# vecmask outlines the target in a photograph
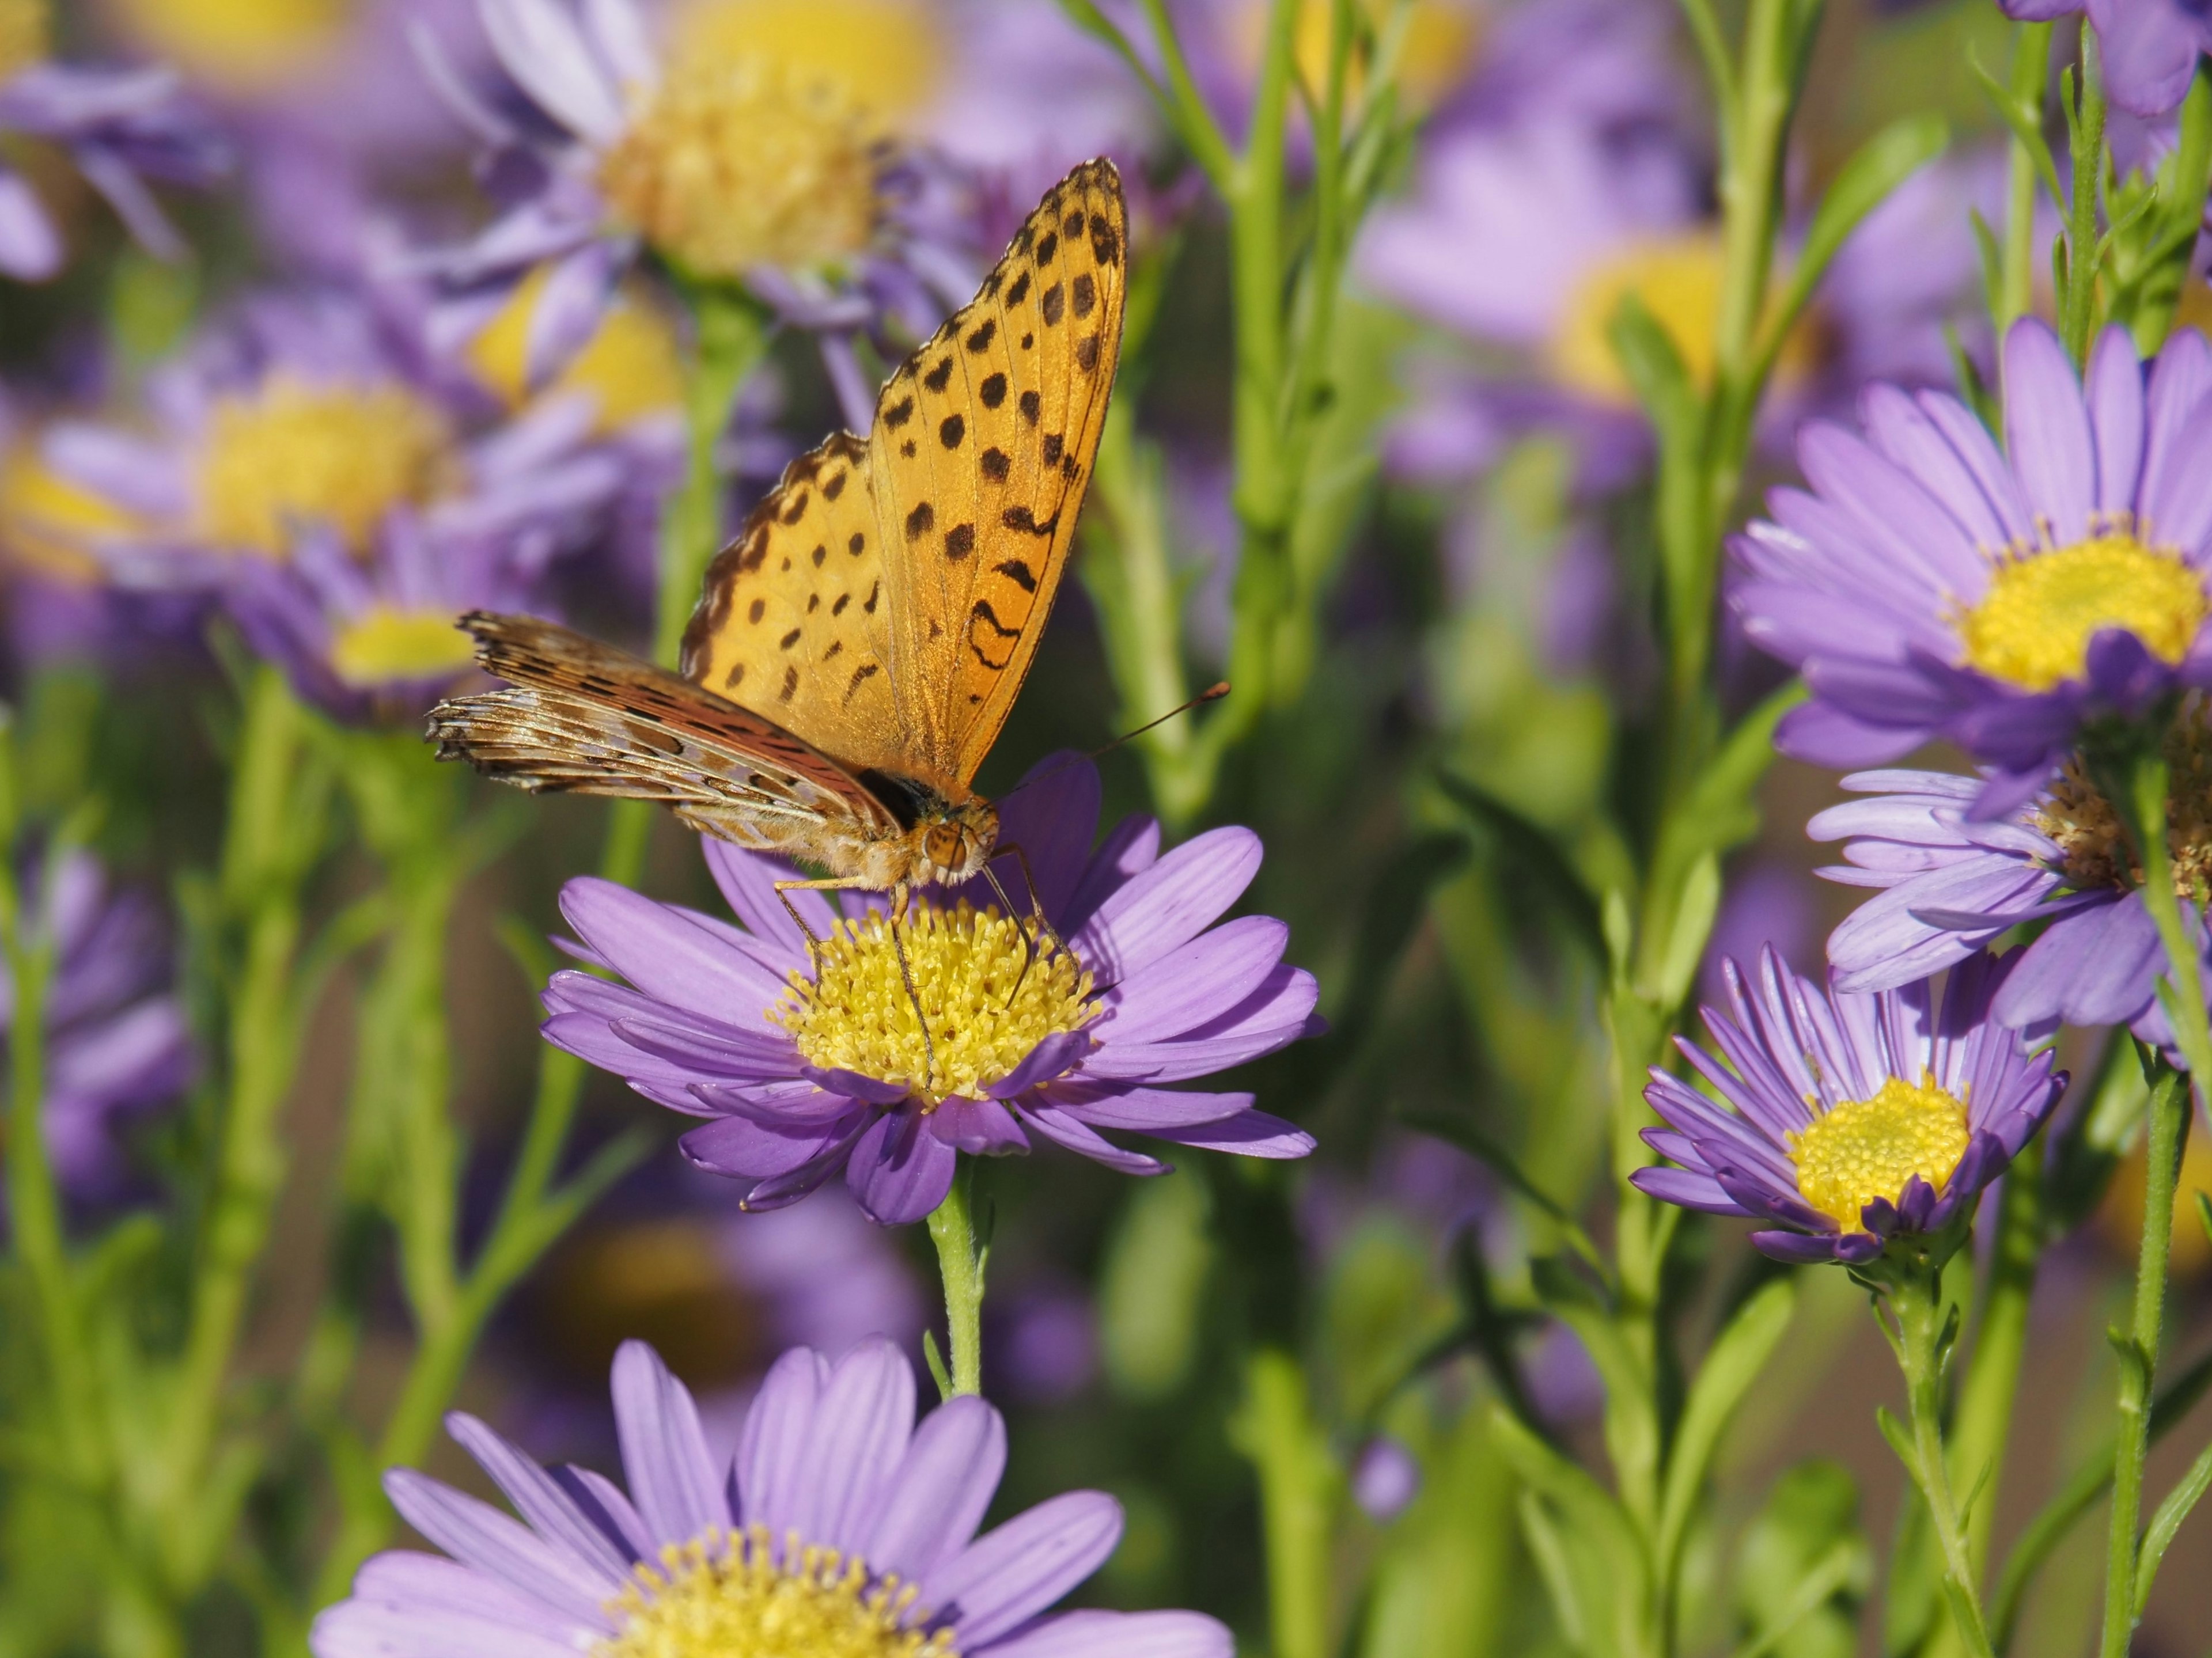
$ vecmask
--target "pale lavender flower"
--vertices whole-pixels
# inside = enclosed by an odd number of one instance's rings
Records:
[[[1313,976],[1283,962],[1288,928],[1260,915],[1212,925],[1257,873],[1261,847],[1249,830],[1220,828],[1162,856],[1156,822],[1127,818],[1091,851],[1100,790],[1095,768],[1076,756],[1047,760],[1001,802],[1001,844],[1022,847],[1042,911],[1066,946],[1032,959],[985,884],[927,896],[899,926],[905,958],[938,1035],[923,1040],[878,897],[854,901],[841,917],[818,893],[788,895],[823,950],[815,957],[772,886],[791,866],[711,839],[702,842],[709,868],[744,928],[590,878],[568,883],[562,907],[589,957],[614,969],[628,986],[575,971],[556,975],[545,993],[547,1040],[624,1078],[648,1099],[708,1121],[681,1142],[691,1161],[742,1182],[746,1206],[768,1209],[798,1200],[841,1169],[866,1212],[887,1225],[920,1219],[944,1200],[960,1152],[995,1156],[1027,1151],[1033,1133],[1129,1175],[1160,1174],[1168,1164],[1110,1143],[1099,1130],[1125,1130],[1179,1144],[1267,1157],[1301,1157],[1313,1148],[1310,1136],[1252,1107],[1252,1096],[1164,1088],[1265,1055],[1318,1029]],[[1010,872],[1005,881],[1018,912],[1028,914],[1024,884]]]
[[[149,188],[149,179],[198,187],[213,184],[228,167],[228,153],[206,115],[185,95],[178,76],[161,68],[123,69],[58,64],[45,56],[48,21],[43,0],[19,0],[20,12],[0,37],[0,137],[20,137],[52,144],[69,155],[77,171],[108,203],[143,247],[165,259],[183,257],[185,246]],[[66,258],[61,228],[24,175],[0,160],[0,275],[33,282],[58,274]]]
[[[384,1552],[361,1569],[351,1598],[318,1617],[309,1641],[316,1658],[450,1658],[457,1653],[556,1658],[585,1650],[656,1651],[678,1637],[702,1650],[754,1652],[777,1631],[856,1650],[909,1640],[921,1650],[988,1658],[1232,1658],[1228,1631],[1195,1612],[1050,1612],[1109,1557],[1122,1531],[1120,1506],[1103,1492],[1067,1491],[976,1535],[1006,1465],[1006,1431],[997,1411],[977,1396],[954,1398],[919,1422],[912,1367],[887,1341],[864,1343],[836,1363],[805,1347],[783,1355],[747,1414],[735,1461],[726,1467],[711,1456],[691,1394],[643,1343],[627,1343],[614,1361],[612,1394],[629,1490],[581,1467],[547,1471],[474,1418],[455,1412],[448,1429],[509,1500],[520,1519],[409,1469],[388,1474],[386,1485],[402,1515],[447,1554]]]
[[[2212,10],[2199,0],[1998,0],[2006,15],[2022,21],[2045,21],[2085,13],[2096,34],[2106,88],[2113,102],[2136,117],[2159,117],[2179,105],[2185,95],[2200,54],[2212,48]]]
[[[1766,1221],[1751,1242],[1778,1260],[1866,1264],[1881,1254],[1893,1239],[1936,1236],[1970,1219],[1978,1193],[2008,1166],[2053,1109],[2066,1082],[2048,1048],[2029,1054],[2020,1034],[1990,1017],[1990,1002],[2019,958],[1975,955],[1954,968],[1940,998],[1929,980],[1873,994],[1843,991],[1795,974],[1769,950],[1753,987],[1729,963],[1727,1009],[1702,1011],[1716,1054],[1681,1038],[1676,1045],[1712,1095],[1655,1066],[1645,1097],[1668,1126],[1644,1131],[1643,1139],[1676,1166],[1639,1169],[1630,1178],[1649,1195],[1692,1209]]]
[[[2109,330],[2094,349],[2085,387],[2052,331],[2033,319],[2015,325],[2004,342],[2004,452],[1956,398],[1877,386],[1865,394],[1859,434],[1820,422],[1801,434],[1798,456],[1810,489],[1781,489],[1769,495],[1771,519],[1754,523],[1734,544],[1743,575],[1731,602],[1753,641],[1802,671],[1814,696],[1785,719],[1777,740],[1787,753],[1822,764],[1852,766],[1895,760],[1931,739],[1948,739],[1995,768],[1973,810],[1996,817],[2039,792],[2091,720],[2140,718],[2181,689],[2212,685],[2212,605],[2204,586],[2212,550],[2212,345],[2194,331],[2180,331],[2147,371],[2124,331]]]
[[[128,1124],[177,1100],[195,1068],[187,1022],[173,991],[168,941],[157,909],[143,894],[116,888],[96,859],[79,850],[51,863],[28,860],[20,874],[30,930],[52,947],[54,965],[45,998],[46,1138],[57,1180],[72,1197],[95,1200],[116,1192],[128,1171],[118,1135]],[[0,1032],[13,1024],[13,981],[0,974]]]

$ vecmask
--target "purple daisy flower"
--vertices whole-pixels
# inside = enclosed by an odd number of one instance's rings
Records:
[[[1883,770],[1847,775],[1842,786],[1873,797],[1828,808],[1808,825],[1815,841],[1843,841],[1844,864],[1820,872],[1841,884],[1884,889],[1838,926],[1828,942],[1838,984],[1856,991],[1879,991],[1943,970],[2021,925],[2044,924],[1993,1000],[1994,1017],[2014,1028],[2127,1025],[2142,1040],[2166,1048],[2173,1037],[2154,993],[2167,964],[2160,939],[2142,898],[2142,878],[2117,812],[2075,763],[2033,799],[1992,822],[1972,816],[1980,780],[1935,771]],[[2201,708],[2189,708],[2166,744],[2177,781],[2168,834],[2184,922],[2203,938],[2203,907],[2212,893],[2212,825],[2203,805],[2212,781],[2212,745]]]
[[[184,94],[179,77],[163,68],[122,69],[62,64],[47,60],[51,20],[44,0],[16,0],[0,18],[0,137],[19,137],[51,143],[68,154],[79,173],[106,200],[138,243],[160,258],[182,258],[185,245],[147,186],[149,179],[201,187],[215,182],[228,167],[228,153],[207,117]],[[0,275],[34,282],[53,277],[65,263],[62,233],[24,175],[0,161]]]
[[[2018,958],[1976,955],[1954,969],[1940,999],[1929,980],[1872,994],[1845,992],[1798,975],[1768,950],[1754,992],[1732,962],[1727,969],[1729,1011],[1701,1010],[1718,1057],[1681,1038],[1676,1045],[1719,1100],[1655,1066],[1645,1098],[1668,1126],[1644,1131],[1645,1142],[1679,1167],[1637,1169],[1631,1180],[1650,1196],[1706,1212],[1754,1218],[1774,1224],[1751,1236],[1761,1251],[1784,1261],[1867,1264],[1881,1255],[1892,1238],[1938,1234],[1970,1218],[1975,1198],[2008,1166],[2053,1108],[2066,1081],[2048,1049],[2030,1055],[2020,1034],[1991,1020],[1990,1005]]]
[[[2178,331],[2146,374],[2124,331],[2109,330],[2096,345],[2085,391],[2053,331],[2032,319],[2015,325],[2003,343],[2005,452],[1964,404],[1943,393],[1874,386],[1862,401],[1863,436],[1820,422],[1802,434],[1798,456],[1811,489],[1778,489],[1769,498],[1771,521],[1755,522],[1734,544],[1743,574],[1732,599],[1749,638],[1802,671],[1814,696],[1785,720],[1777,739],[1786,753],[1818,763],[1852,767],[1894,760],[1933,738],[1950,739],[1995,768],[1973,811],[1994,817],[2035,794],[2071,748],[2084,721],[2104,716],[2140,717],[2181,688],[2212,684],[2212,639],[2204,568],[2212,558],[2212,343],[2193,331]]]
[[[1303,1157],[1315,1142],[1290,1124],[1252,1108],[1252,1096],[1163,1088],[1270,1054],[1319,1029],[1313,975],[1282,962],[1288,928],[1260,915],[1212,926],[1256,874],[1262,851],[1250,830],[1218,828],[1162,856],[1155,820],[1127,818],[1091,852],[1101,791],[1095,768],[1078,756],[1043,761],[1001,804],[1001,845],[1022,847],[1042,908],[1064,947],[1043,939],[1032,960],[1020,925],[1001,914],[987,884],[926,895],[898,926],[903,969],[878,896],[853,900],[842,916],[817,893],[788,894],[820,947],[814,954],[773,887],[792,867],[711,839],[703,843],[709,870],[744,928],[587,877],[568,884],[561,904],[589,957],[629,981],[623,986],[575,970],[556,975],[544,994],[547,1038],[672,1109],[710,1120],[681,1141],[694,1163],[744,1182],[744,1206],[770,1209],[800,1199],[842,1167],[864,1211],[885,1225],[919,1220],[945,1199],[959,1154],[1025,1152],[1031,1133],[1129,1175],[1161,1174],[1166,1163],[1109,1142],[1102,1128],[1266,1158]],[[926,1038],[905,982],[908,971],[933,1024]],[[1025,919],[1029,893],[1017,878],[1008,891]]]
[[[1121,1507],[1103,1491],[1067,1491],[976,1535],[1006,1464],[1006,1433],[999,1412],[978,1396],[950,1400],[916,1425],[914,1372],[890,1342],[870,1341],[835,1363],[805,1347],[783,1355],[748,1413],[736,1459],[725,1468],[710,1455],[692,1396],[644,1343],[626,1343],[613,1363],[612,1394],[629,1492],[588,1469],[545,1470],[477,1419],[455,1412],[448,1429],[512,1503],[520,1520],[409,1469],[387,1475],[386,1488],[402,1515],[447,1556],[390,1551],[363,1565],[351,1598],[319,1616],[310,1638],[316,1658],[446,1658],[466,1651],[512,1658],[635,1657],[677,1651],[902,1652],[929,1658],[1231,1658],[1231,1636],[1214,1620],[1192,1612],[1048,1611],[1103,1564],[1121,1538]]]
[[[2212,9],[2199,0],[1999,0],[2000,8],[2008,17],[2025,21],[2046,21],[2084,13],[2096,33],[2106,88],[2113,102],[2134,116],[2160,116],[2179,106],[2185,95],[2200,53],[2212,50]]]
[[[92,854],[69,853],[48,872],[33,862],[23,871],[23,887],[36,930],[52,944],[56,965],[46,992],[46,1136],[57,1180],[70,1195],[92,1201],[112,1195],[124,1182],[126,1169],[117,1132],[128,1121],[174,1101],[191,1080],[194,1063],[184,1009],[172,991],[169,949],[159,913],[144,894],[116,889]],[[12,981],[0,975],[0,1033],[14,1023]]]
[[[696,6],[675,16],[678,38],[664,46],[634,0],[598,0],[574,11],[562,0],[480,0],[481,19],[500,65],[530,100],[536,119],[520,124],[480,97],[435,50],[424,51],[425,69],[489,154],[481,170],[501,210],[493,222],[464,246],[424,254],[416,263],[442,284],[438,338],[457,349],[512,301],[518,285],[535,278],[526,356],[532,385],[550,378],[592,337],[623,276],[647,252],[692,278],[741,283],[784,323],[815,332],[849,421],[864,431],[873,394],[851,352],[854,334],[894,319],[918,337],[970,295],[978,272],[970,249],[943,238],[945,198],[955,181],[890,143],[885,116],[814,55],[753,46],[741,13]]]

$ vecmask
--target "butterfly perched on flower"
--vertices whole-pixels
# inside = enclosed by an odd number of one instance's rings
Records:
[[[997,849],[998,813],[970,787],[1031,665],[1068,557],[1118,362],[1126,284],[1127,219],[1118,173],[1103,159],[1079,166],[1044,197],[969,305],[951,318],[884,385],[866,438],[841,432],[796,460],[709,568],[675,675],[554,623],[477,611],[463,617],[483,668],[511,688],[443,701],[429,718],[440,753],[518,786],[659,801],[690,826],[750,849],[801,858],[830,872],[823,884],[890,891],[898,914],[911,888],[978,876]]]

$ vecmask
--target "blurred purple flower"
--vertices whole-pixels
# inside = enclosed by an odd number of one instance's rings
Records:
[[[1002,804],[1001,844],[1022,847],[1045,914],[1066,945],[1033,960],[984,884],[921,898],[898,928],[903,958],[894,951],[879,896],[851,901],[842,918],[818,893],[788,895],[820,945],[813,952],[772,885],[790,866],[710,839],[702,844],[709,868],[744,928],[590,878],[569,882],[562,907],[591,958],[613,967],[629,987],[574,971],[556,974],[545,993],[546,1039],[626,1079],[648,1099],[709,1121],[681,1142],[692,1162],[744,1182],[745,1206],[768,1209],[798,1200],[841,1169],[866,1212],[885,1225],[919,1220],[943,1201],[960,1151],[992,1156],[1027,1151],[1031,1132],[1127,1174],[1156,1174],[1168,1165],[1109,1143],[1099,1129],[1124,1129],[1172,1142],[1267,1157],[1302,1157],[1314,1141],[1288,1124],[1252,1108],[1251,1095],[1161,1089],[1273,1052],[1316,1029],[1313,976],[1281,961],[1288,928],[1257,915],[1211,926],[1257,872],[1261,844],[1248,829],[1219,828],[1161,857],[1156,822],[1127,818],[1090,853],[1100,795],[1096,768],[1077,756],[1046,760]],[[908,971],[939,1027],[926,1042],[904,986]]]
[[[1097,1310],[1091,1295],[1079,1285],[1054,1278],[1034,1278],[994,1296],[986,1312],[986,1370],[991,1393],[1037,1405],[1057,1405],[1079,1396],[1094,1382],[1100,1371],[1101,1352]]]
[[[1873,994],[1845,992],[1797,975],[1768,950],[1754,989],[1731,962],[1726,970],[1729,1011],[1701,1011],[1718,1058],[1682,1038],[1676,1046],[1717,1098],[1654,1066],[1645,1098],[1668,1126],[1644,1131],[1645,1142],[1679,1167],[1636,1169],[1631,1181],[1650,1196],[1698,1211],[1763,1219],[1775,1229],[1753,1231],[1751,1241],[1765,1254],[1786,1261],[1866,1264],[1881,1254],[1893,1237],[1936,1235],[1969,1219],[1981,1191],[2003,1172],[2054,1108],[2065,1084],[2048,1049],[2030,1056],[2019,1033],[1991,1020],[1990,1002],[2019,957],[1972,957],[1955,968],[1940,999],[1928,980]]]
[[[1419,1493],[1421,1484],[1421,1467],[1403,1442],[1388,1435],[1377,1435],[1369,1440],[1356,1459],[1351,1481],[1353,1498],[1370,1519],[1385,1525],[1406,1510]]]
[[[2161,115],[2182,103],[2201,53],[2212,49],[2212,10],[2201,0],[1997,0],[2006,15],[2020,21],[2045,21],[2085,13],[2090,26],[2095,30],[2106,84],[2113,103],[2141,118]]]
[[[836,1363],[805,1347],[783,1355],[748,1414],[735,1462],[726,1469],[710,1457],[692,1396],[643,1343],[627,1343],[614,1361],[612,1391],[629,1492],[587,1469],[545,1470],[476,1418],[455,1412],[448,1429],[512,1503],[521,1521],[410,1469],[394,1470],[385,1484],[400,1514],[451,1558],[402,1551],[377,1555],[361,1570],[351,1598],[318,1617],[309,1642],[317,1658],[443,1658],[459,1650],[548,1658],[557,1653],[703,1650],[896,1649],[975,1658],[1231,1658],[1231,1638],[1214,1620],[1190,1612],[1048,1612],[1109,1558],[1122,1531],[1120,1506],[1103,1492],[1065,1492],[975,1536],[1005,1467],[1005,1424],[993,1406],[974,1396],[950,1400],[916,1425],[914,1371],[889,1342],[866,1342]]]
[[[183,94],[178,76],[163,68],[117,69],[60,64],[46,59],[49,20],[42,0],[14,6],[0,31],[0,138],[23,138],[51,143],[66,153],[82,178],[106,198],[136,240],[150,252],[165,258],[182,258],[185,246],[148,187],[148,179],[194,186],[211,185],[228,169],[229,155],[206,115]],[[0,274],[29,282],[52,278],[66,263],[62,230],[23,174],[0,160]]]
[[[168,941],[157,909],[144,895],[115,889],[96,858],[77,850],[49,865],[32,859],[20,872],[31,933],[52,945],[54,965],[46,992],[46,1131],[49,1156],[63,1189],[81,1200],[98,1200],[117,1193],[128,1172],[118,1134],[126,1122],[173,1102],[191,1080],[194,1066],[186,1019],[172,987]],[[0,1029],[13,1027],[13,978],[0,974]]]
[[[1876,386],[1863,401],[1863,437],[1821,423],[1802,434],[1798,456],[1811,489],[1773,491],[1770,521],[1755,522],[1734,544],[1744,576],[1732,599],[1751,639],[1804,674],[1814,699],[1784,719],[1778,740],[1786,753],[1819,763],[1849,767],[1893,759],[1941,737],[1996,768],[1973,811],[1999,817],[2038,793],[2090,719],[2139,717],[2180,687],[2212,685],[2205,566],[2212,558],[2212,345],[2191,330],[2176,334],[2147,375],[2124,330],[2107,331],[2092,358],[2086,393],[2056,335],[2040,321],[2021,321],[2004,342],[2004,454],[1977,417],[1954,397]]]
[[[1718,1001],[1726,993],[1725,969],[1728,961],[1754,959],[1770,946],[1790,968],[1797,969],[1808,953],[1814,934],[1814,892],[1799,869],[1763,858],[1751,862],[1729,882],[1708,941],[1701,976],[1701,991],[1707,1001]]]
[[[1838,883],[1884,890],[1838,925],[1828,944],[1839,985],[1876,991],[1940,972],[2021,925],[2046,923],[2023,952],[1994,1004],[1995,1017],[2011,1027],[2128,1025],[2142,1041],[2169,1047],[2173,1037],[2154,991],[2166,965],[2160,938],[2142,899],[2142,878],[2114,810],[2073,765],[2047,790],[1996,820],[1977,820],[1972,809],[1984,785],[1975,777],[1917,770],[1870,771],[1844,777],[1843,787],[1873,797],[1832,807],[1813,817],[1808,831],[1816,841],[1843,841],[1845,864],[1820,872]],[[2212,861],[2212,840],[2200,812],[2212,754],[2201,710],[2192,709],[2179,721],[2167,747],[2176,759],[2177,811],[2170,829],[2185,923],[2203,940],[2204,871]]]

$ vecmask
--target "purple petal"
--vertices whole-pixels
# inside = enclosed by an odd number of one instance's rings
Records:
[[[2103,54],[2102,68],[2113,103],[2142,118],[2163,117],[2184,101],[2201,48],[2205,43],[2202,13],[2184,6],[2183,0],[2088,0],[2088,9]]]
[[[1101,1491],[1071,1491],[1039,1504],[984,1535],[931,1577],[939,1611],[956,1618],[955,1638],[963,1650],[972,1652],[1048,1607],[1095,1571],[1112,1552],[1122,1533],[1121,1504]]]
[[[572,878],[562,889],[560,908],[573,928],[639,990],[682,1009],[725,1020],[757,1018],[781,999],[786,987],[749,957],[728,947],[703,916],[653,901],[598,877]]]
[[[2133,514],[2142,467],[2146,417],[2143,369],[2127,330],[2115,326],[2106,329],[2097,343],[2089,365],[2087,391],[2097,461],[2097,507],[2102,513],[2113,515]]]
[[[1741,1216],[1750,1212],[1731,1199],[1711,1176],[1685,1169],[1648,1167],[1632,1170],[1630,1182],[1652,1197],[1687,1208],[1717,1214]]]
[[[670,1371],[650,1346],[634,1339],[621,1345],[612,1367],[611,1393],[619,1442],[630,1495],[642,1519],[659,1543],[681,1543],[702,1535],[711,1527],[728,1527],[732,1519],[690,1392]]]
[[[939,1562],[967,1546],[980,1525],[1004,1471],[1006,1451],[1006,1428],[999,1412],[979,1396],[960,1396],[947,1401],[926,1418],[915,1431],[894,1478],[882,1494],[872,1526],[856,1546],[875,1570],[920,1581]]]
[[[1234,1658],[1235,1644],[1229,1631],[1215,1619],[1197,1612],[1177,1611],[1127,1612],[1086,1609],[1047,1618],[988,1648],[988,1658]]]
[[[2086,535],[2096,502],[2095,453],[2087,415],[2074,368],[2055,332],[2038,319],[2017,321],[2006,336],[2003,352],[2007,445],[2010,459],[2047,534],[2055,544],[2065,544]]]
[[[1205,1023],[1230,1011],[1261,986],[1280,960],[1289,940],[1289,929],[1284,922],[1265,916],[1247,916],[1224,923],[1130,973],[1103,999],[1108,1013],[1097,1034],[1103,1041],[1160,1041]]]
[[[787,898],[818,938],[827,938],[835,928],[836,914],[821,891],[798,890],[780,895],[774,884],[779,879],[802,878],[795,865],[741,849],[718,839],[702,836],[702,852],[712,877],[733,912],[757,938],[781,948],[794,969],[804,969],[809,960],[808,941],[784,902]]]
[[[1752,1244],[1771,1258],[1793,1264],[1818,1264],[1834,1260],[1844,1255],[1841,1239],[1835,1234],[1809,1235],[1782,1230],[1757,1230],[1749,1235]]]
[[[599,148],[609,147],[620,137],[625,124],[617,96],[574,23],[552,0],[480,0],[479,16],[503,67],[547,112]]]
[[[64,247],[57,228],[39,197],[21,174],[0,165],[0,274],[26,282],[47,281],[58,273],[64,264]]]
[[[1225,1119],[1202,1124],[1156,1127],[1146,1131],[1155,1138],[1199,1148],[1267,1159],[1285,1160],[1304,1157],[1314,1151],[1316,1143],[1312,1136],[1280,1119],[1261,1111],[1247,1109]]]
[[[680,1137],[681,1153],[694,1164],[716,1174],[757,1180],[788,1175],[813,1162],[850,1132],[851,1117],[841,1117],[828,1125],[811,1125],[787,1133],[740,1116],[720,1117]]]
[[[1158,857],[1160,829],[1156,819],[1133,815],[1121,821],[1109,831],[1087,865],[1065,912],[1054,920],[1064,938],[1080,931],[1103,902],[1132,878],[1152,867]]]
[[[1030,1089],[1060,1076],[1080,1062],[1097,1043],[1089,1029],[1050,1035],[1039,1042],[1015,1069],[985,1090],[991,1099],[1011,1100]]]
[[[456,1411],[447,1418],[447,1431],[490,1477],[523,1518],[541,1537],[574,1557],[583,1570],[596,1573],[600,1582],[587,1585],[591,1593],[601,1600],[617,1592],[628,1577],[632,1559],[613,1538],[581,1512],[550,1474],[478,1418]]]
[[[1115,1146],[1066,1113],[1035,1097],[1019,1106],[1020,1119],[1057,1145],[1124,1174],[1146,1176],[1168,1173],[1170,1166],[1158,1159]]]
[[[945,1199],[957,1163],[956,1149],[929,1133],[919,1110],[904,1110],[879,1117],[858,1140],[847,1165],[848,1185],[865,1212],[881,1225],[905,1224],[926,1218]]]
[[[860,1343],[836,1363],[821,1397],[807,1458],[798,1476],[797,1507],[789,1524],[807,1542],[856,1552],[873,1529],[883,1497],[895,1477],[914,1429],[916,1400],[913,1368],[891,1340],[878,1336]]]
[[[1260,840],[1250,830],[1231,826],[1208,831],[1174,851],[1113,892],[1068,942],[1080,959],[1091,965],[1098,982],[1109,987],[1196,936],[1237,900],[1256,873],[1262,858]]]
[[[821,1395],[830,1378],[830,1366],[821,1356],[804,1347],[787,1351],[772,1365],[747,1413],[734,1466],[740,1517],[744,1526],[763,1526],[778,1538],[793,1527],[800,1503],[805,1497],[801,1478]]]
[[[458,1560],[509,1586],[568,1620],[602,1628],[609,1627],[600,1609],[604,1595],[582,1581],[577,1561],[500,1510],[409,1468],[395,1468],[386,1474],[385,1487],[395,1508],[417,1532]]]

